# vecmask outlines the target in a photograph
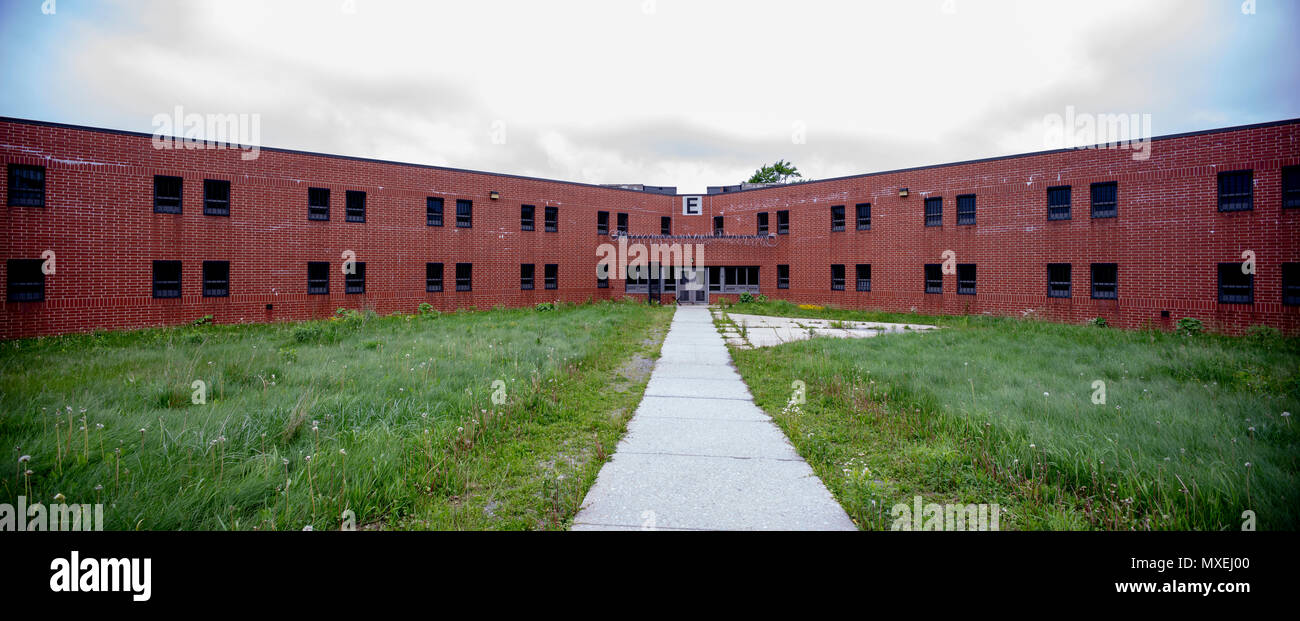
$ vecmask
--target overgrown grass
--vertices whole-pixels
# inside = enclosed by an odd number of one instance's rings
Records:
[[[1255,511],[1260,529],[1300,529],[1300,435],[1287,412],[1300,412],[1300,341],[1260,330],[1255,338],[1139,332],[992,317],[931,317],[831,309],[801,309],[785,302],[738,304],[732,312],[838,319],[937,323],[945,329],[924,334],[888,334],[869,339],[820,338],[771,348],[732,351],[738,367],[763,407],[772,414],[853,517],[865,528],[890,528],[889,508],[921,493],[929,502],[998,503],[1008,510],[1002,528],[1047,529],[1240,529],[1246,509]],[[791,383],[799,379],[807,384],[807,404],[790,406]],[[1100,397],[1098,381],[1105,383],[1105,404],[1093,403]]]
[[[106,529],[291,529],[340,527],[345,510],[354,513],[358,527],[502,529],[563,528],[571,518],[610,448],[615,444],[644,387],[645,378],[620,379],[617,370],[633,356],[656,356],[671,311],[642,304],[603,303],[538,311],[531,309],[378,318],[352,311],[330,321],[254,326],[201,326],[0,342],[0,434],[12,466],[0,472],[0,495],[11,504],[22,494],[43,503],[62,493],[69,503],[104,502]],[[206,403],[194,404],[195,380],[205,382]]]

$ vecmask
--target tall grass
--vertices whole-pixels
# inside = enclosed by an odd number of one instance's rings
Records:
[[[735,352],[738,366],[770,411],[781,410],[791,379],[805,380],[809,390],[808,419],[819,409],[843,411],[836,425],[861,425],[868,431],[953,448],[959,455],[948,464],[953,469],[971,467],[983,476],[1006,483],[1001,487],[1034,502],[1064,503],[1092,527],[1118,529],[1238,529],[1245,510],[1255,511],[1260,529],[1300,529],[1300,435],[1287,412],[1300,412],[1300,341],[1270,335],[1257,339],[1128,331],[1007,319],[964,317],[944,319],[945,329],[925,334],[889,334],[870,339],[816,339],[769,349]],[[820,316],[844,319],[931,322],[927,318],[828,309]],[[781,315],[794,305],[756,304],[737,307],[734,311]],[[1098,379],[1105,385],[1105,404],[1093,403]],[[918,462],[896,464],[899,471],[929,467]],[[800,309],[800,316],[818,316],[818,311]]]
[[[601,303],[538,313],[531,309],[379,318],[350,312],[333,320],[258,326],[199,326],[0,342],[0,436],[15,461],[28,454],[29,481],[14,467],[0,473],[0,496],[10,503],[29,486],[32,500],[46,502],[58,492],[73,502],[103,500],[109,529],[271,529],[334,528],[350,510],[360,526],[461,527],[467,523],[435,517],[437,506],[462,504],[484,486],[484,454],[542,438],[547,422],[568,434],[543,443],[592,443],[592,424],[564,420],[587,392],[604,390],[609,372],[586,373],[593,366],[608,367],[640,346],[647,330],[666,321],[665,310],[633,304]],[[194,381],[206,383],[206,403],[194,404]],[[504,381],[504,403],[491,400],[496,380]],[[596,427],[612,443],[622,428]]]

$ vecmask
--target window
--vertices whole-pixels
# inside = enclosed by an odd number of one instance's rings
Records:
[[[1095,183],[1090,186],[1091,202],[1091,218],[1117,218],[1117,182],[1106,182],[1104,183]]]
[[[42,259],[8,259],[7,264],[7,302],[36,302],[44,300],[45,282]]]
[[[604,273],[600,270],[598,270],[597,275],[597,288],[604,289],[609,288],[609,277],[608,273]]]
[[[456,226],[459,228],[472,228],[472,208],[473,210],[472,200],[464,199],[458,199],[456,203]]]
[[[976,295],[976,264],[957,264],[957,293],[963,295]]]
[[[719,266],[711,266],[707,268],[707,271],[708,288],[710,292],[721,292],[723,283],[722,268]]]
[[[713,219],[713,236],[722,236],[724,233],[724,216],[715,216]]]
[[[308,262],[307,287],[307,293],[310,295],[329,295],[329,262]]]
[[[726,293],[759,292],[759,266],[724,266],[719,270],[720,284],[720,291]],[[714,275],[710,273],[710,279]]]
[[[598,211],[597,216],[597,231],[598,235],[608,235],[609,231],[609,211]]]
[[[628,266],[625,282],[625,292],[648,292],[649,278],[649,265],[636,264]]]
[[[353,273],[345,273],[345,294],[365,294],[366,262],[352,262]]]
[[[154,213],[161,213],[178,214],[182,213],[182,187],[183,183],[181,177],[156,175],[154,179]]]
[[[924,203],[925,223],[925,227],[937,227],[942,226],[942,197],[926,198]]]
[[[766,212],[759,212],[757,215],[757,235],[767,235],[769,232],[769,214]]]
[[[546,264],[544,268],[544,283],[545,289],[553,290],[558,288],[558,264]]]
[[[871,264],[856,264],[856,290],[860,292],[871,292]]]
[[[1048,202],[1048,220],[1067,220],[1071,219],[1071,186],[1058,186],[1047,188]]]
[[[961,195],[956,197],[957,205],[957,225],[976,225],[976,195],[971,194]]]
[[[472,263],[456,263],[456,291],[472,291]]]
[[[1095,299],[1117,299],[1117,276],[1118,268],[1116,263],[1092,263],[1091,268],[1091,297]]]
[[[204,215],[230,216],[230,180],[220,180],[204,179]]]
[[[521,290],[534,290],[535,270],[535,264],[521,264],[520,268],[520,286]]]
[[[843,291],[845,288],[845,265],[841,264],[833,264],[831,267],[831,283],[830,287],[832,291]]]
[[[1300,263],[1282,263],[1282,302],[1286,305],[1300,305]]]
[[[364,223],[366,220],[366,193],[363,191],[356,191],[350,190],[345,192],[345,221]]]
[[[327,188],[308,188],[308,219],[327,221],[330,219],[330,190]]]
[[[841,232],[845,230],[845,206],[831,206],[831,232]]]
[[[1243,263],[1237,262],[1218,264],[1218,302],[1224,304],[1253,304],[1253,275],[1243,273]]]
[[[544,213],[544,219],[545,232],[558,232],[558,207],[554,206],[546,206]]]
[[[790,212],[787,210],[782,210],[777,212],[777,234],[781,235],[790,233]]]
[[[45,207],[45,169],[41,166],[10,164],[8,168],[8,206]]]
[[[520,231],[531,231],[535,230],[535,207],[532,205],[521,205],[520,210]]]
[[[202,262],[203,292],[203,297],[228,297],[230,292],[229,283],[230,265],[228,261],[206,261]]]
[[[181,261],[164,261],[154,260],[153,265],[153,290],[152,294],[154,298],[181,298]]]
[[[1218,174],[1218,207],[1220,212],[1253,210],[1253,173],[1250,169],[1244,171],[1223,172]]]
[[[924,266],[925,286],[925,293],[930,294],[942,294],[942,266],[939,264],[927,264]]]
[[[1057,264],[1048,264],[1047,268],[1048,274],[1048,297],[1061,298],[1071,298],[1071,264],[1066,263],[1062,264]]]
[[[617,213],[617,231],[621,234],[625,235],[629,232],[628,219],[628,213]]]
[[[672,235],[672,218],[668,216],[661,216],[661,235]]]
[[[856,205],[856,230],[871,230],[871,203],[861,203]]]
[[[790,281],[790,267],[787,263],[781,265],[777,265],[777,289],[789,289]]]
[[[1281,174],[1282,182],[1281,192],[1282,194],[1282,208],[1300,208],[1300,166],[1283,167]]]
[[[427,197],[426,202],[426,222],[427,226],[438,227],[443,227],[444,203],[443,197]]]
[[[426,263],[426,292],[443,292],[443,263]]]

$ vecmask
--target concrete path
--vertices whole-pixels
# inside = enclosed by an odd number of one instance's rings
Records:
[[[854,524],[771,419],[754,401],[735,368],[706,307],[679,307],[676,313],[642,400],[628,426],[628,431],[598,476],[574,522],[573,530],[637,530],[660,529],[713,530],[855,530]]]
[[[832,321],[821,319],[791,318],[740,314],[728,311],[727,316],[736,324],[728,328],[724,336],[726,342],[741,348],[764,347],[821,336],[844,338],[869,338],[884,333],[917,333],[938,329],[934,325],[849,321]],[[744,333],[740,329],[741,325],[745,328]]]

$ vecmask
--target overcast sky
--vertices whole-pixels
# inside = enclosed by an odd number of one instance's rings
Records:
[[[1045,149],[1044,115],[1067,112],[1150,114],[1154,135],[1300,117],[1300,2],[1289,0],[1089,0],[1077,2],[972,0],[756,1],[658,0],[393,2],[378,0],[151,1],[3,0],[0,10],[0,115],[151,132],[154,116],[182,106],[186,113],[258,113],[263,145],[589,182],[676,185],[684,192],[740,182],[762,163],[790,159],[809,177],[820,178]]]

